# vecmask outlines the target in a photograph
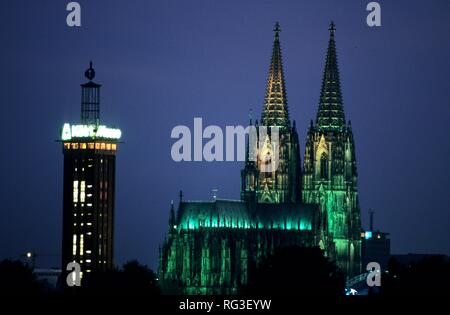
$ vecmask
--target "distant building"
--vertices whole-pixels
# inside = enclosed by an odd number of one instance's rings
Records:
[[[55,289],[57,285],[58,279],[61,273],[61,270],[57,269],[45,269],[37,268],[33,270],[33,272],[36,276],[37,280],[42,281],[44,281],[51,289]]]
[[[89,81],[81,85],[81,124],[72,125],[68,123],[64,124],[61,135],[62,146],[64,157],[63,198],[63,229],[62,252],[62,269],[64,273],[68,263],[74,261],[80,264],[82,275],[95,270],[105,270],[112,269],[114,265],[114,234],[115,182],[116,155],[118,148],[118,142],[121,136],[121,130],[100,124],[100,85],[92,81],[96,73],[91,64],[85,75]]]
[[[365,231],[361,231],[361,245],[362,265],[363,271],[366,271],[366,267],[368,263],[372,262],[376,262],[380,264],[382,270],[387,270],[388,264],[390,257],[390,244],[389,233],[382,232],[374,229],[374,212],[371,208],[369,211],[370,218],[369,229]]]
[[[378,262],[383,270],[387,269],[389,258],[390,260],[390,244],[389,233],[386,233],[378,231],[371,231],[367,230],[361,232],[361,245],[362,265],[363,271],[369,262]]]
[[[399,264],[407,266],[410,265],[417,263],[426,259],[439,257],[446,261],[450,261],[450,257],[446,255],[442,254],[417,254],[409,253],[407,254],[399,254],[391,255],[391,257],[395,259]]]
[[[172,203],[169,220],[168,235],[160,250],[159,277],[162,283],[168,283],[190,294],[224,294],[235,293],[240,285],[247,284],[249,271],[256,267],[264,258],[273,253],[275,248],[294,245],[304,247],[319,246],[349,278],[361,272],[360,212],[357,185],[357,173],[353,133],[350,123],[345,120],[336,51],[334,23],[329,26],[330,35],[316,122],[311,122],[307,135],[303,173],[300,157],[300,149],[295,120],[292,124],[289,117],[279,35],[280,30],[277,22],[261,122],[256,121],[255,126],[279,127],[279,148],[274,148],[271,135],[257,135],[259,145],[255,156],[250,157],[250,151],[247,146],[247,157],[241,173],[241,200],[184,201],[182,195],[176,212]],[[275,153],[279,153],[279,164],[277,169],[269,172],[263,171],[265,166],[273,162]]]

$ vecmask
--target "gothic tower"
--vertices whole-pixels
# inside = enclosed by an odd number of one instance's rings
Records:
[[[303,202],[319,204],[322,214],[328,221],[328,233],[335,243],[336,262],[340,269],[350,276],[360,274],[360,211],[357,186],[357,172],[354,140],[350,122],[346,122],[344,113],[336,51],[335,36],[335,27],[332,21],[329,28],[330,36],[317,115],[315,123],[311,122],[306,139],[303,174],[303,187],[302,194]]]
[[[257,147],[254,151],[256,156],[252,156],[251,151],[247,146],[247,157],[245,166],[241,173],[242,180],[241,195],[242,200],[268,203],[299,202],[301,198],[301,187],[299,143],[295,122],[291,125],[289,117],[279,35],[281,30],[277,22],[274,29],[275,35],[262,115],[261,125],[256,122],[257,136]],[[278,127],[278,136],[276,133],[272,127]]]

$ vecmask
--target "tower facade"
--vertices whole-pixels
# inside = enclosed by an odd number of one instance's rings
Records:
[[[241,199],[263,203],[299,202],[301,198],[301,169],[298,137],[295,122],[291,125],[289,118],[287,98],[283,68],[280,42],[279,38],[280,28],[277,22],[274,29],[275,34],[267,84],[261,120],[261,124],[256,123],[256,147],[253,151],[247,146],[247,157],[244,169],[241,172]],[[278,135],[274,132],[272,127],[278,127]],[[252,156],[250,152],[256,153],[256,158]],[[261,127],[265,127],[263,133]]]
[[[62,252],[62,271],[66,270],[67,263],[75,261],[81,265],[81,277],[92,271],[101,271],[112,269],[114,265],[114,227],[116,154],[121,133],[120,129],[112,128],[100,124],[100,85],[92,81],[95,76],[95,72],[91,64],[85,75],[89,81],[81,85],[81,124],[73,124],[65,123],[62,129],[61,138],[64,158],[63,193],[63,229]]]
[[[307,133],[304,158],[302,199],[306,203],[314,203],[320,206],[322,217],[327,218],[328,233],[335,243],[335,254],[338,267],[349,276],[360,274],[361,247],[360,234],[361,229],[360,218],[360,211],[357,184],[357,172],[354,140],[350,122],[346,122],[344,112],[337,58],[335,38],[335,27],[333,21],[329,27],[330,35],[317,115],[315,123],[311,122]]]

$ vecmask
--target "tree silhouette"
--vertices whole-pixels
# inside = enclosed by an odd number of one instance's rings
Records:
[[[275,250],[274,254],[263,260],[259,267],[249,269],[249,284],[241,288],[241,293],[245,294],[284,295],[323,295],[336,296],[343,295],[345,284],[344,276],[337,269],[335,265],[326,258],[320,248],[304,248],[294,246],[280,248]]]
[[[45,288],[44,283],[37,280],[36,276],[33,272],[32,268],[24,264],[20,261],[15,260],[15,261],[7,259],[0,262],[0,295],[35,295],[43,293]]]
[[[118,269],[104,272],[93,272],[87,277],[85,282],[80,290],[82,294],[91,295],[131,295],[140,296],[155,295],[160,293],[155,274],[153,271],[146,266],[140,264],[136,261],[130,261],[123,265],[122,270]]]
[[[450,260],[443,255],[434,255],[405,265],[400,263],[394,258],[389,261],[388,268],[389,272],[382,274],[380,292],[383,296],[430,295],[450,295],[450,290],[449,286],[450,280]]]

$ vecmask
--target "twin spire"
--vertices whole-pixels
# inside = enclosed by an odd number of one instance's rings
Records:
[[[345,127],[345,117],[343,107],[343,103],[340,85],[339,71],[337,61],[336,45],[334,37],[336,29],[335,24],[331,22],[329,28],[330,36],[325,65],[318,110],[316,120],[317,127],[322,130],[337,130]],[[281,30],[278,21],[273,30],[275,34],[267,84],[262,119],[262,125],[269,126],[273,126],[286,127],[290,126],[287,100],[279,36]]]
[[[281,50],[279,38],[279,34],[281,30],[278,21],[275,25],[274,30],[275,35],[268,79],[262,116],[262,125],[269,126],[274,126],[285,127],[289,126],[289,118],[287,100],[282,62]]]
[[[343,107],[343,103],[340,84],[339,70],[338,68],[336,46],[334,35],[336,30],[335,25],[332,21],[329,28],[330,36],[326,59],[320,96],[318,112],[317,111],[316,124],[319,129],[328,131],[335,130],[339,130],[345,126],[345,117]]]

